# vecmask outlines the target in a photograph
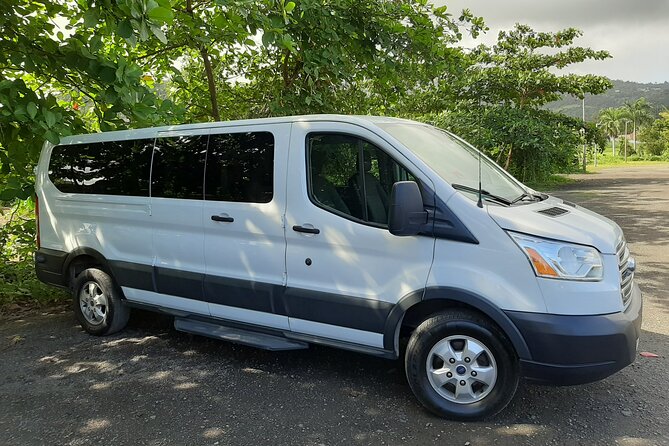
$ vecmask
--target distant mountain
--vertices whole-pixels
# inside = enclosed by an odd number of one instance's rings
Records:
[[[640,83],[616,80],[612,80],[613,88],[602,94],[594,96],[588,95],[585,96],[585,114],[586,120],[592,121],[596,118],[600,110],[611,107],[618,107],[623,105],[627,101],[633,102],[641,97],[645,97],[653,106],[657,113],[665,107],[669,108],[669,82],[659,83]],[[580,98],[566,97],[564,99],[551,103],[546,106],[549,110],[558,111],[568,115],[580,118],[582,115],[582,106]]]

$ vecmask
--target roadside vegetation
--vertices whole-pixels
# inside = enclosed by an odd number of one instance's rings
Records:
[[[34,190],[32,173],[44,141],[57,144],[64,135],[168,124],[315,113],[369,114],[399,116],[428,122],[458,134],[480,148],[516,177],[532,185],[549,186],[564,180],[555,174],[578,171],[584,143],[591,155],[622,138],[621,117],[588,122],[546,109],[547,104],[562,98],[601,94],[611,87],[611,81],[601,76],[554,73],[579,62],[610,58],[608,51],[577,46],[581,31],[572,28],[540,33],[523,24],[500,33],[496,44],[467,50],[459,44],[464,34],[475,36],[486,31],[484,19],[463,11],[434,6],[427,1],[335,0],[326,3],[316,0],[118,0],[114,2],[59,0],[17,0],[4,4],[0,14],[0,162],[0,204],[4,206],[0,231],[0,305],[27,297],[47,301],[64,295],[37,283],[31,272],[36,227],[32,215]],[[651,123],[647,103],[629,108],[636,143],[627,158],[666,156],[667,116]]]
[[[596,164],[600,166],[615,165],[626,165],[631,162],[637,165],[647,164],[655,162],[669,162],[669,111],[665,110],[657,114],[653,113],[651,105],[644,97],[620,107],[604,109],[600,111],[596,126],[607,136],[608,142],[606,146],[597,148]],[[595,164],[595,151],[593,150],[591,155],[593,164]]]

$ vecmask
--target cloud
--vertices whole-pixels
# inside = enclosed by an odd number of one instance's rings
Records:
[[[495,0],[434,0],[435,5],[447,4],[450,13],[457,17],[462,9],[468,8],[476,15],[482,16],[491,30],[477,41],[464,39],[463,46],[472,46],[476,43],[494,44],[499,30],[512,28],[516,22],[526,24],[540,31],[554,31],[572,26],[584,31],[584,36],[576,41],[576,45],[608,50],[614,58],[604,61],[587,62],[574,66],[570,71],[576,73],[590,73],[604,75],[610,78],[642,82],[660,82],[669,81],[669,57],[666,52],[669,47],[669,0],[643,0],[639,1],[607,0],[555,0],[551,1]]]
[[[638,1],[620,0],[555,0],[549,1],[507,0],[503,1],[487,0],[435,0],[434,4],[441,5],[446,4],[453,14],[465,8],[472,10],[475,14],[483,16],[487,22],[496,26],[503,25],[512,25],[516,22],[525,21],[534,23],[559,24],[566,26],[587,26],[599,24],[642,25],[652,23],[661,23],[666,26],[669,15],[669,0],[642,0]]]

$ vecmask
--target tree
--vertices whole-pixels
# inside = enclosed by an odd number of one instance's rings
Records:
[[[491,47],[482,45],[474,49],[468,56],[469,65],[455,95],[455,105],[449,111],[459,116],[471,114],[471,118],[463,119],[457,117],[453,120],[463,123],[468,122],[473,127],[460,128],[461,132],[472,135],[480,132],[476,127],[490,125],[489,133],[500,132],[493,138],[481,140],[482,146],[495,155],[502,166],[526,179],[538,178],[549,173],[568,167],[576,153],[579,131],[585,125],[578,120],[568,119],[563,115],[542,110],[542,106],[557,99],[566,94],[581,97],[586,93],[598,94],[611,87],[610,80],[600,76],[588,75],[561,74],[559,70],[586,60],[601,60],[611,56],[605,51],[598,51],[573,45],[574,40],[582,35],[581,31],[571,28],[555,32],[538,32],[525,25],[516,25],[513,30],[500,32],[497,43]],[[593,127],[586,125],[587,138],[592,141],[596,140]],[[555,139],[558,134],[563,140],[563,144]]]
[[[511,105],[517,108],[536,108],[559,99],[565,94],[582,98],[585,93],[599,94],[612,87],[610,81],[606,77],[591,75],[562,74],[558,71],[571,65],[588,60],[603,60],[612,56],[606,51],[599,51],[573,45],[574,40],[582,36],[582,32],[574,28],[569,28],[555,32],[538,32],[526,25],[517,24],[511,31],[501,31],[498,36],[498,42],[491,47],[481,45],[473,51],[474,60],[468,85],[462,92],[463,97],[485,103]]]
[[[669,111],[665,111],[660,113],[659,119],[654,120],[651,124],[643,128],[640,132],[640,141],[643,143],[646,152],[652,155],[661,155],[665,154],[669,155]]]
[[[651,106],[644,97],[632,102],[626,102],[624,107],[626,117],[632,121],[633,125],[633,144],[634,152],[637,153],[637,128],[642,125],[650,122],[653,120],[653,116],[651,112]]]
[[[482,108],[473,113],[468,109],[425,115],[423,120],[459,135],[475,146],[484,149],[493,160],[502,166],[512,146],[516,155],[507,170],[522,181],[535,181],[543,179],[547,174],[575,170],[576,165],[575,151],[583,140],[578,130],[583,127],[582,120],[541,109],[496,106]],[[585,139],[588,144],[601,147],[606,142],[600,138],[601,133],[592,123],[586,123]]]
[[[43,141],[58,143],[61,136],[79,132],[150,125],[175,119],[178,111],[169,100],[160,99],[146,81],[142,69],[127,57],[121,42],[132,38],[143,29],[160,29],[168,16],[154,12],[168,9],[155,2],[132,1],[116,2],[124,7],[114,8],[102,18],[81,6],[86,2],[70,3],[46,0],[1,0],[0,5],[0,94],[0,162],[3,179],[0,183],[0,200],[24,199],[32,195],[32,166],[36,163]],[[99,33],[89,32],[93,25]],[[141,2],[143,9],[137,7]]]
[[[466,11],[456,22],[446,11],[446,7],[436,8],[426,1],[346,0],[331,0],[324,6],[321,0],[301,0],[288,3],[289,14],[271,7],[266,7],[261,27],[263,45],[238,63],[248,82],[239,84],[237,93],[250,99],[249,116],[269,116],[306,113],[401,113],[407,98],[432,86],[433,79],[445,72],[451,72],[463,53],[453,45],[461,38],[459,27],[461,23],[469,23],[474,34],[483,25]]]
[[[609,138],[611,142],[613,156],[615,156],[615,140],[620,133],[621,119],[623,113],[621,109],[613,108],[607,108],[600,112],[597,125]]]

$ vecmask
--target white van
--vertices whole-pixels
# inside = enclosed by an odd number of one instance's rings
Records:
[[[528,189],[460,138],[425,124],[392,118],[316,115],[143,129],[67,137],[58,145],[45,144],[37,170],[39,246],[35,258],[38,277],[44,282],[68,288],[73,292],[74,310],[83,328],[93,335],[107,335],[125,327],[132,306],[174,315],[176,329],[272,350],[300,349],[320,344],[396,359],[403,356],[408,382],[421,404],[440,416],[469,420],[495,414],[511,401],[521,376],[545,383],[576,384],[602,379],[634,362],[640,332],[642,296],[633,279],[635,267],[619,225],[575,204]]]

